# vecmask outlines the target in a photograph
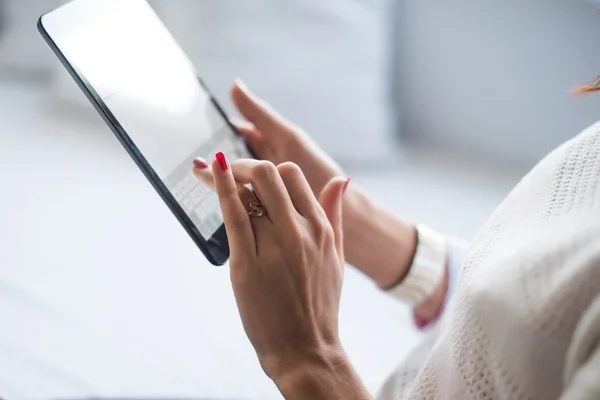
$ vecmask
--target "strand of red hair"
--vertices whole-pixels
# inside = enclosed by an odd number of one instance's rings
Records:
[[[572,90],[572,92],[577,95],[582,95],[589,94],[591,93],[600,91],[600,76],[598,76],[592,81],[587,84],[575,86]]]

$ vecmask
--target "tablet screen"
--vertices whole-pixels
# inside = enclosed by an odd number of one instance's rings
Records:
[[[106,1],[102,9],[92,14],[87,8],[84,21],[73,21],[72,27],[61,20],[61,26],[52,31],[53,19],[44,20],[45,27],[65,57],[78,74],[86,80],[113,115],[138,150],[171,193],[205,239],[210,238],[221,226],[223,222],[216,195],[196,179],[191,171],[193,159],[199,156],[210,162],[217,151],[222,151],[231,159],[252,157],[242,140],[234,133],[198,79],[194,67],[146,1],[140,0]],[[75,4],[69,15],[76,15]]]

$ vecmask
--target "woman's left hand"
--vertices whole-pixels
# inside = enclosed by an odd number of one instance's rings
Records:
[[[237,304],[245,330],[265,371],[277,384],[286,396],[286,389],[290,395],[297,382],[305,380],[302,391],[311,387],[306,380],[309,376],[318,380],[330,373],[355,375],[341,346],[338,333],[338,315],[344,267],[342,228],[342,197],[349,179],[334,178],[328,183],[317,200],[299,167],[289,162],[276,166],[270,162],[245,159],[229,163],[222,153],[218,153],[212,165],[212,173],[198,176],[208,183],[206,178],[214,175],[214,186],[219,198],[230,247],[230,274]],[[257,202],[254,194],[243,185],[251,184],[264,209],[264,216],[249,216],[250,204]],[[364,392],[360,390],[348,398],[365,398],[356,396]],[[332,379],[319,389],[336,382]],[[311,376],[318,372],[321,377]],[[327,396],[334,394],[329,390]]]

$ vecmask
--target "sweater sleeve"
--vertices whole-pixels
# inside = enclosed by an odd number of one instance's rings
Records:
[[[450,237],[448,239],[448,252],[447,256],[448,274],[448,288],[444,304],[444,308],[446,307],[454,292],[463,265],[465,261],[467,252],[470,244],[467,241]]]
[[[584,400],[600,399],[600,380],[598,379],[600,368],[600,297],[599,295],[584,314],[577,327],[567,354],[564,381],[564,390],[561,397],[561,400],[573,399]]]

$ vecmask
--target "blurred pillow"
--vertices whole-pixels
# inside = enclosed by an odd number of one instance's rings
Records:
[[[201,76],[229,112],[233,112],[228,93],[232,80],[237,77],[243,78],[255,92],[262,96],[292,120],[304,128],[331,154],[343,162],[364,163],[376,162],[389,155],[393,141],[392,116],[389,109],[386,69],[389,49],[383,3],[377,0],[332,0],[324,1],[290,0],[285,1],[265,0],[242,1],[234,0],[153,0],[152,4],[196,65]],[[62,73],[55,86],[62,99],[84,99]]]

